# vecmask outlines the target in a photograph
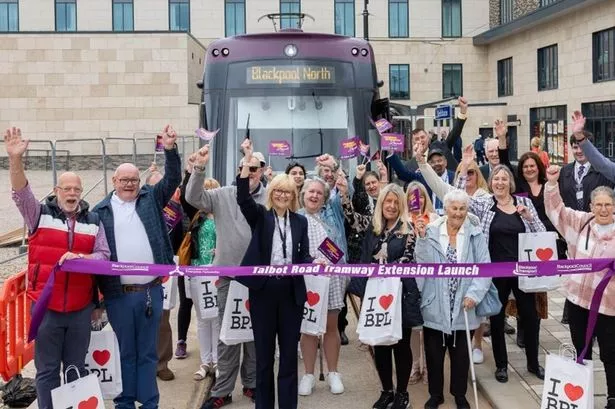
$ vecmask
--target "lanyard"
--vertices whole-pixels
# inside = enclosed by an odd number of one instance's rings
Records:
[[[287,258],[287,246],[286,242],[287,234],[287,224],[288,220],[287,218],[288,210],[284,215],[284,228],[283,230],[281,229],[277,214],[274,211],[274,215],[276,226],[279,232],[282,243],[283,257],[286,262]]]

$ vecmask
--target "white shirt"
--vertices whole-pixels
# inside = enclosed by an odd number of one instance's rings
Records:
[[[285,217],[279,217],[274,211],[274,221],[275,223],[272,244],[271,265],[283,265],[291,263],[292,259],[292,252],[293,248],[292,243],[292,237],[289,212],[287,210]],[[286,240],[286,258],[284,258],[282,242],[280,231],[285,232]]]
[[[123,201],[114,193],[111,199],[111,203],[114,220],[114,229],[117,257],[118,261],[125,262],[154,263],[154,257],[145,228],[136,211],[136,200],[128,202]],[[155,277],[143,275],[120,275],[121,284],[145,284],[153,281]]]
[[[432,191],[432,202],[434,206],[436,213],[441,216],[444,215],[444,214],[443,204],[441,200],[442,206],[443,207],[439,208],[435,208],[438,199],[436,194]],[[443,174],[439,177],[447,184],[449,184],[448,170],[446,168]]]
[[[577,161],[575,161],[574,170],[574,177],[577,184],[581,184],[583,179],[588,173],[590,169],[591,165],[589,161],[583,164],[584,168],[583,173],[580,179],[578,177],[578,172],[580,168],[581,164]]]
[[[466,255],[461,253],[464,251],[464,246],[465,236],[464,227],[463,224],[457,234],[456,240],[457,262],[459,263],[463,263]],[[446,256],[448,246],[450,242],[450,238],[448,234],[447,228],[447,224],[446,220],[440,224],[439,233],[439,241],[443,252]],[[448,216],[442,216],[446,218]]]

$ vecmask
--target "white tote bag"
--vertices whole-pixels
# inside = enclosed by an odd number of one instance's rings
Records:
[[[249,311],[249,292],[248,288],[233,280],[230,284],[223,317],[220,330],[220,340],[227,345],[234,345],[242,343],[254,341],[254,338]]]
[[[367,282],[365,293],[362,303],[357,330],[360,342],[365,344],[374,346],[379,345],[392,345],[398,342],[402,337],[402,287],[400,278],[370,278]]]
[[[101,331],[91,331],[90,344],[86,356],[85,363],[86,369],[97,376],[104,399],[112,399],[119,395],[122,391],[121,360],[117,338],[109,323]]]
[[[574,359],[551,353],[546,356],[545,374],[545,378],[540,409],[561,408],[567,407],[577,409],[594,409],[593,361],[584,361],[585,365],[578,364]]]
[[[519,233],[519,252],[518,257],[519,261],[541,261],[558,260],[558,255],[556,242],[557,238],[557,233],[553,232],[537,232],[533,233]],[[540,276],[536,277],[524,276],[519,276],[519,289],[527,293],[547,292],[559,288],[562,280],[560,276]]]
[[[65,377],[65,383],[51,391],[52,403],[54,409],[105,409],[105,407],[98,378],[95,374],[91,374],[84,377],[80,377],[72,382],[66,384],[66,373],[72,370],[79,374],[78,369],[72,365],[66,368]]]
[[[177,304],[178,292],[177,277],[171,276],[163,285],[163,310],[170,310],[174,308]]]
[[[197,318],[202,320],[207,319],[218,318],[218,309],[217,288],[216,284],[218,280],[218,277],[208,276],[199,276],[191,278],[190,283],[190,289],[191,297],[195,306]]]
[[[307,299],[304,306],[303,318],[301,326],[301,333],[309,335],[318,336],[323,335],[326,331],[328,307],[329,287],[330,277],[307,275],[304,277],[307,293]]]

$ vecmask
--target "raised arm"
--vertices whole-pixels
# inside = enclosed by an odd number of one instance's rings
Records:
[[[253,231],[258,222],[259,218],[264,217],[265,208],[261,205],[258,205],[250,193],[249,180],[250,171],[249,170],[253,150],[251,142],[249,139],[245,139],[241,146],[244,153],[243,165],[240,174],[236,179],[237,189],[237,202],[242,212],[242,213]]]
[[[164,146],[165,160],[165,171],[162,180],[153,187],[154,194],[159,205],[162,209],[166,205],[173,195],[175,191],[181,182],[181,160],[177,150],[176,139],[177,139],[177,135],[174,129],[169,125],[167,125],[162,132],[162,137]]]
[[[581,148],[583,152],[593,168],[598,172],[604,175],[606,178],[615,183],[615,163],[610,160],[600,153],[598,150],[587,138],[588,133],[584,132],[584,128],[586,119],[579,111],[575,111],[572,116],[572,130],[573,134],[571,138],[575,140]]]
[[[399,179],[406,182],[410,182],[419,179],[419,174],[411,171],[406,168],[401,161],[401,160],[397,154],[394,154],[387,159],[387,163],[389,163],[397,175]]]
[[[194,162],[193,171],[188,180],[185,191],[185,196],[186,202],[195,208],[203,211],[206,213],[213,213],[216,206],[219,200],[219,194],[222,188],[210,190],[204,190],[203,185],[205,178],[205,170],[209,157],[209,145],[205,145],[196,152]]]
[[[461,139],[461,135],[467,118],[468,103],[467,99],[461,96],[458,100],[458,103],[460,108],[460,112],[455,119],[453,128],[447,137],[446,142],[448,149],[452,151],[457,141],[457,140]]]
[[[346,178],[338,177],[336,184],[341,200],[342,208],[344,216],[350,227],[352,229],[356,232],[362,232],[368,229],[371,220],[371,215],[364,215],[356,212],[351,201],[348,196],[348,188]]]

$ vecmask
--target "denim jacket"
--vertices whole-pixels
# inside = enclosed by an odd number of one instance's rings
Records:
[[[455,297],[454,307],[451,313],[450,301],[449,282],[448,278],[416,278],[417,283],[421,296],[421,311],[425,327],[440,331],[446,334],[450,334],[454,331],[465,330],[465,322],[463,314],[463,299],[467,297],[472,298],[477,305],[484,297],[490,287],[491,278],[461,278]],[[467,217],[463,225],[465,237],[463,243],[463,248],[459,253],[464,258],[456,260],[460,263],[490,263],[490,257],[485,237],[475,219]],[[415,250],[416,263],[440,263],[447,264],[448,260],[439,240],[441,226],[446,223],[447,217],[443,217],[428,225],[425,237],[416,239]],[[476,329],[480,324],[480,318],[476,316],[474,309],[470,309],[468,313],[469,330]]]

